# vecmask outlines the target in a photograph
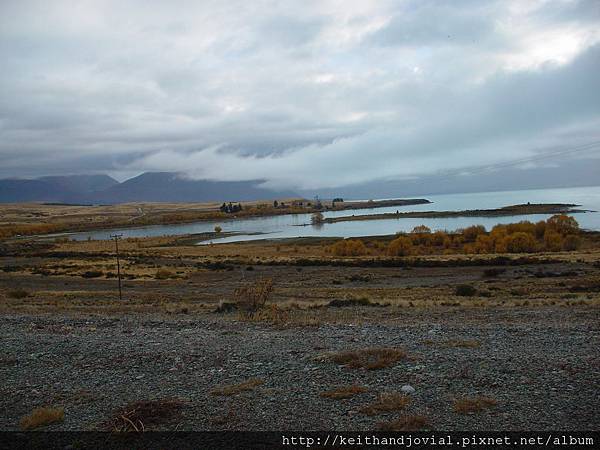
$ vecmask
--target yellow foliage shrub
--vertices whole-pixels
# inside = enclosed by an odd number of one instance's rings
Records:
[[[474,242],[476,239],[478,235],[487,233],[486,232],[485,227],[481,225],[473,225],[462,230],[462,235],[466,243],[467,242]]]
[[[561,251],[563,246],[563,239],[561,235],[557,232],[551,229],[547,229],[544,234],[544,245],[546,250],[552,252]]]
[[[536,225],[528,221],[520,221],[522,222],[507,224],[506,227],[508,234],[511,234],[519,232],[527,233],[535,236],[536,232]]]
[[[337,256],[359,256],[367,254],[367,249],[362,241],[358,240],[345,239],[337,242],[331,246],[332,253]]]
[[[553,216],[547,220],[547,228],[551,229],[559,233],[563,236],[569,235],[570,234],[575,235],[579,233],[579,225],[577,221],[572,217],[564,214],[559,214]]]
[[[504,244],[506,247],[506,251],[510,253],[527,253],[534,252],[537,247],[537,243],[535,239],[531,234],[523,232],[515,232],[517,233],[510,234],[504,238]]]
[[[446,240],[449,239],[446,233],[442,231],[437,231],[431,235],[431,237],[430,241],[432,245],[439,246],[445,246]]]
[[[536,238],[540,239],[544,238],[544,237],[546,230],[546,221],[541,220],[543,221],[538,221],[535,225],[535,232]]]
[[[495,249],[495,245],[494,238],[489,235],[481,234],[477,236],[474,246],[475,253],[485,254],[489,253],[493,253]]]
[[[390,242],[387,249],[388,255],[393,256],[408,256],[414,254],[414,248],[411,239],[405,236],[400,236]]]
[[[564,240],[563,243],[563,250],[568,251],[573,251],[579,249],[581,242],[579,236],[573,235],[567,235]]]

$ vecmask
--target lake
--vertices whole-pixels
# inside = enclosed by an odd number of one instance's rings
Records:
[[[235,232],[240,234],[200,243],[221,243],[254,240],[267,238],[272,239],[315,236],[324,237],[350,237],[393,234],[397,232],[407,232],[416,226],[423,224],[434,230],[454,230],[476,224],[484,225],[488,229],[499,223],[507,223],[524,220],[535,221],[546,219],[551,215],[525,215],[501,217],[409,218],[338,222],[332,224],[297,226],[310,223],[311,214],[298,214],[219,221],[209,221],[172,225],[156,225],[137,228],[128,228],[74,233],[71,237],[77,240],[95,239],[100,240],[109,239],[110,234],[122,233],[124,237],[145,237],[201,233],[214,231],[216,225],[221,226],[224,232]],[[488,209],[523,203],[573,203],[594,212],[574,214],[582,229],[600,231],[600,190],[600,186],[589,187],[528,190],[420,196],[431,200],[431,204],[324,212],[324,217],[332,217],[356,214],[375,214],[398,211],[435,211],[481,209]]]

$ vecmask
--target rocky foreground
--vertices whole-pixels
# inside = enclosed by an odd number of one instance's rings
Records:
[[[173,316],[70,317],[57,315],[11,315],[0,318],[0,380],[0,429],[19,429],[19,420],[38,406],[64,407],[64,420],[44,428],[75,430],[108,429],[115,426],[115,419],[126,405],[146,400],[179,399],[177,413],[154,422],[153,429],[204,430],[234,429],[247,430],[363,430],[374,429],[401,417],[420,417],[419,428],[446,430],[583,430],[600,430],[600,325],[598,309],[589,306],[569,307],[406,310],[378,323],[360,323],[361,308],[352,311],[356,321],[304,327],[276,328],[268,324],[239,322],[235,313]],[[333,357],[341,351],[389,348],[405,350],[406,354],[376,370],[349,367]],[[387,408],[376,406],[381,394],[404,393],[410,398]],[[349,399],[332,399],[321,395],[342,386],[359,387]],[[479,407],[469,408],[468,399],[486,399]]]

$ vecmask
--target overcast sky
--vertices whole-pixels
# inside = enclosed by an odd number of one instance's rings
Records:
[[[561,159],[588,158],[597,165],[600,136],[600,0],[398,1],[330,0],[306,1],[196,1],[1,0],[0,11],[0,178],[70,173],[108,173],[122,179],[146,171],[182,171],[191,177],[225,180],[265,179],[268,186],[304,189],[327,188],[371,181],[420,177],[447,171],[467,171],[519,161],[522,166],[561,164]]]

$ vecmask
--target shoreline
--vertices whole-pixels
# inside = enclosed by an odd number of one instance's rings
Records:
[[[574,209],[574,208],[582,205],[553,203],[554,204],[530,204],[512,205],[500,208],[453,211],[421,211],[407,212],[387,213],[367,215],[357,215],[327,218],[323,219],[319,224],[329,224],[347,221],[376,220],[411,218],[441,218],[464,217],[499,217],[529,215],[542,214],[571,214],[591,212],[590,210]],[[296,226],[305,226],[313,224],[302,224]]]
[[[329,202],[323,202],[324,206],[320,209],[310,206],[298,206],[274,207],[267,204],[260,204],[264,207],[257,207],[257,203],[243,203],[244,209],[236,214],[226,214],[219,211],[217,207],[200,211],[193,209],[178,209],[163,210],[108,223],[104,221],[96,222],[81,222],[67,223],[57,221],[53,222],[31,223],[27,222],[15,223],[14,219],[0,224],[0,240],[11,240],[56,238],[65,237],[75,234],[125,229],[142,229],[148,227],[191,224],[201,222],[220,222],[290,215],[311,214],[319,212],[367,209],[395,206],[406,206],[433,203],[426,199],[419,198],[413,199],[370,200],[365,202],[338,202],[334,205]],[[46,225],[51,228],[47,232],[29,233],[24,230],[1,239],[2,227],[25,227],[33,225]],[[101,207],[117,209],[124,205],[111,205]],[[190,203],[173,204],[191,207],[196,204]],[[113,213],[102,212],[102,217]]]

